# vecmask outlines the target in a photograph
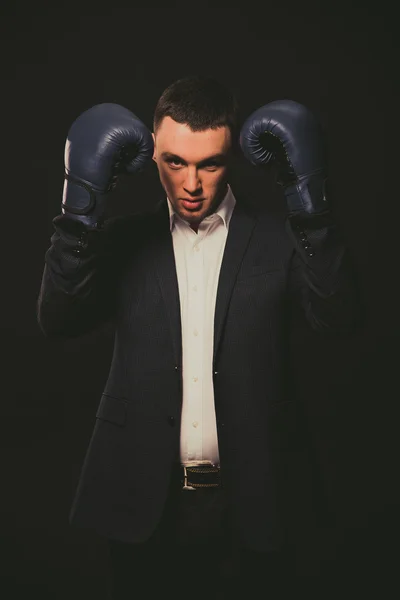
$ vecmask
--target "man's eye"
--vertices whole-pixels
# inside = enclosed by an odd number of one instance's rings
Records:
[[[182,162],[177,159],[174,159],[172,158],[167,161],[169,165],[175,168],[178,167],[182,166]]]
[[[203,166],[203,168],[207,169],[212,171],[218,169],[221,165],[220,163],[216,162],[208,162],[210,163],[205,163]]]

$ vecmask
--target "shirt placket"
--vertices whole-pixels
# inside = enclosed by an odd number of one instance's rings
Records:
[[[188,316],[190,334],[187,348],[188,356],[186,373],[187,377],[189,412],[189,420],[188,424],[190,431],[188,446],[188,460],[202,460],[203,451],[202,444],[203,427],[202,400],[203,378],[204,332],[204,302],[203,285],[204,253],[203,248],[204,240],[203,236],[198,235],[192,246],[192,268],[188,268],[188,287],[189,293]]]

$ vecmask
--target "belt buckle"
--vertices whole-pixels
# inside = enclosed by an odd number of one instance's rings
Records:
[[[183,466],[184,478],[182,490],[196,491],[196,488],[195,488],[191,486],[187,485],[188,479],[187,470],[186,466]]]

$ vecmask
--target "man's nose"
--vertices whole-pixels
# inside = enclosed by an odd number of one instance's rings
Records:
[[[184,183],[184,188],[186,192],[192,195],[198,194],[201,190],[201,182],[196,168],[190,168],[190,166],[187,170],[186,177]]]

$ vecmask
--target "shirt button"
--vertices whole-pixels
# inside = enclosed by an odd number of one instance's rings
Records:
[[[196,328],[193,332],[194,336],[198,336],[198,332]]]
[[[194,428],[197,428],[198,426],[198,422],[196,421],[195,420],[192,424]]]
[[[196,252],[199,252],[200,250],[200,248],[197,244],[194,249],[195,249]]]
[[[198,381],[198,377],[194,376],[193,379],[194,382],[197,382]]]
[[[194,285],[192,289],[192,290],[196,292],[198,288],[197,289],[197,285]]]

